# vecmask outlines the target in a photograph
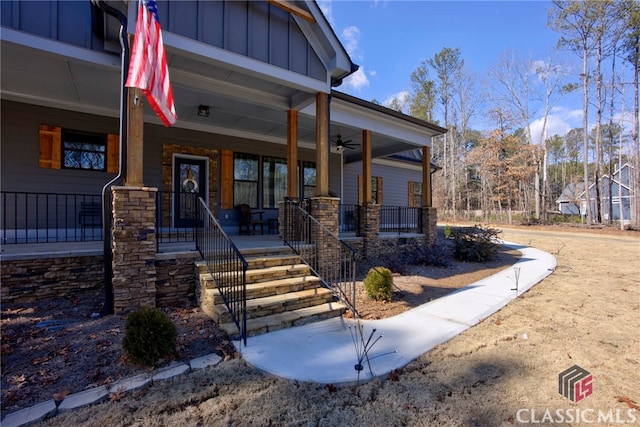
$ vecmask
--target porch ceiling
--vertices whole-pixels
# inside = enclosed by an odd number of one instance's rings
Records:
[[[191,53],[168,49],[168,58],[178,120],[174,126],[277,143],[286,144],[287,126],[287,110],[292,108],[300,111],[298,122],[299,147],[315,149],[315,94],[323,82],[314,83],[303,77],[297,80],[288,79],[286,69],[278,76],[268,75],[197,57]],[[114,117],[119,117],[120,99],[120,58],[118,54],[109,55],[89,51],[3,28],[1,48],[1,95],[3,99]],[[354,104],[349,100],[334,98],[331,104],[330,138],[340,134],[344,140],[351,139],[356,145],[361,143],[363,128],[373,131],[373,157],[379,157],[413,149],[430,143],[430,136],[441,133],[437,129],[423,129],[393,118],[389,115]],[[355,148],[344,151],[345,161],[356,161],[362,158],[361,144]],[[159,120],[145,102],[145,122],[161,124]],[[210,106],[210,115],[204,118],[196,114],[199,105]],[[332,142],[332,152],[337,151]]]

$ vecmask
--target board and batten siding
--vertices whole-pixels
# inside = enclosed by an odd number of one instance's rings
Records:
[[[383,181],[383,199],[382,204],[386,206],[409,206],[408,197],[408,181],[422,182],[422,173],[414,168],[408,167],[399,162],[397,167],[386,164],[378,164],[374,162],[372,165],[372,176],[377,177],[382,177]],[[344,165],[344,199],[343,203],[350,204],[358,204],[358,175],[362,173],[362,162],[355,162]]]
[[[287,12],[264,1],[209,1],[159,0],[157,4],[162,29],[169,32],[242,55],[322,81],[327,79],[327,70],[291,15]],[[3,26],[88,49],[104,52],[114,50],[106,44],[119,46],[118,40],[103,40],[103,19],[118,21],[94,7],[90,1],[61,1],[52,0],[39,2],[21,1],[0,1],[0,21]],[[120,8],[126,15],[126,9],[122,4]],[[135,23],[135,15],[130,20]]]

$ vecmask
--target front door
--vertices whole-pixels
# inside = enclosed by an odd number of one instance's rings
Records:
[[[207,158],[201,158],[176,156],[174,163],[174,226],[179,228],[184,227],[193,227],[199,225],[196,221],[199,204],[199,197],[207,201]]]

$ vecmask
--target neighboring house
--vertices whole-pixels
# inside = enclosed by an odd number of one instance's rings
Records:
[[[112,193],[114,225],[130,225],[139,229],[113,232],[114,240],[134,234],[145,246],[120,255],[121,245],[114,245],[114,257],[123,257],[151,247],[154,220],[157,233],[194,226],[194,204],[185,194],[198,194],[226,231],[237,233],[240,203],[264,211],[265,220],[275,221],[281,214],[279,208],[284,198],[342,198],[321,217],[331,231],[337,232],[338,204],[366,207],[378,203],[422,207],[429,220],[420,222],[424,235],[435,236],[435,211],[431,205],[429,153],[432,138],[447,132],[443,128],[334,90],[357,69],[315,1],[157,1],[178,120],[171,128],[165,128],[144,99],[140,105],[132,89],[126,94],[122,88],[123,50],[118,32],[123,21],[129,34],[134,33],[138,1],[49,1],[41,2],[0,2],[1,28],[1,125],[2,153],[0,177],[3,202],[2,240],[4,244],[24,242],[35,234],[70,240],[84,240],[100,219],[96,209],[102,191]],[[360,197],[352,190],[360,174],[365,182],[379,178],[385,191]],[[121,113],[139,111],[144,104],[142,130],[128,126]],[[392,156],[417,149],[424,151],[423,162],[410,165]],[[356,234],[366,239],[378,238],[377,218]],[[114,281],[138,281],[118,275],[129,274],[123,263],[114,262]],[[345,149],[335,144],[338,135],[354,142],[354,149]],[[143,220],[127,212],[127,206],[141,207]],[[97,5],[104,2],[113,10],[107,13]],[[365,215],[379,215],[374,209]],[[408,198],[412,185],[414,198]]]
[[[626,162],[622,167],[613,173],[613,179],[610,179],[608,175],[602,175],[602,183],[603,193],[601,197],[604,202],[603,220],[607,220],[620,221],[620,207],[622,204],[622,215],[625,222],[630,221],[631,209],[631,205],[634,198],[633,183],[633,167]],[[584,182],[567,184],[560,197],[556,201],[559,211],[565,215],[579,215],[586,216],[587,205],[584,188]],[[590,202],[589,204],[591,211],[593,217],[596,211],[596,191],[595,184],[591,183],[589,187]],[[610,209],[612,214],[610,217]]]

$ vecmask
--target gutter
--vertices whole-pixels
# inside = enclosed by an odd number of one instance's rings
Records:
[[[123,13],[101,0],[91,0],[92,4],[107,14],[112,16],[119,20],[121,25],[119,35],[122,50],[121,67],[121,94],[120,117],[120,157],[118,175],[103,186],[102,193],[103,246],[104,282],[105,301],[102,313],[106,315],[114,313],[114,299],[112,279],[113,274],[112,259],[112,239],[111,235],[112,225],[112,205],[109,190],[111,186],[122,180],[126,167],[127,127],[128,89],[125,84],[129,66],[129,45],[126,32],[127,24],[127,18]]]

